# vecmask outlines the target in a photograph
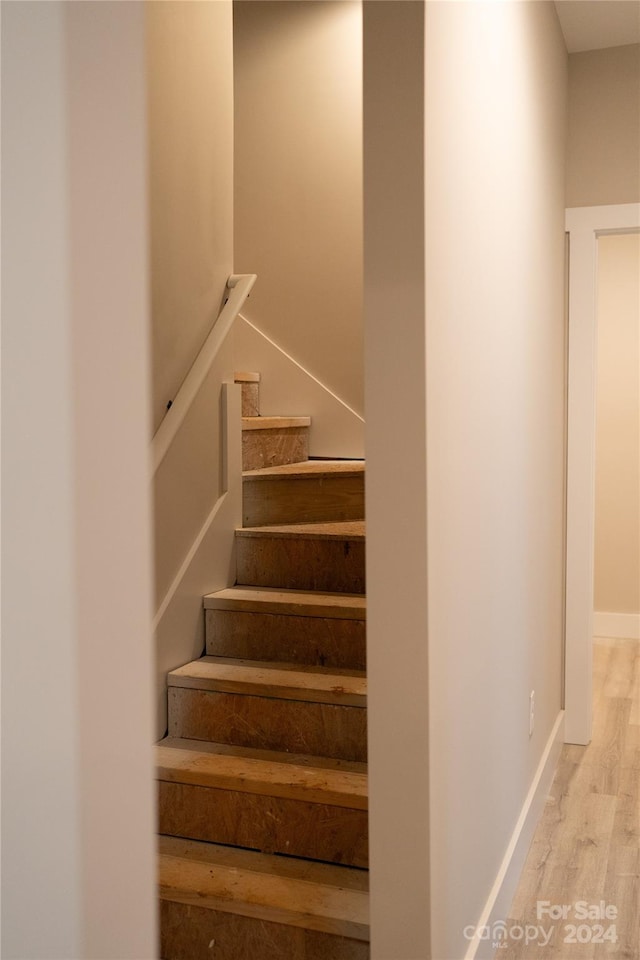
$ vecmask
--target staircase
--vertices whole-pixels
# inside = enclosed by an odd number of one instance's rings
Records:
[[[237,585],[205,597],[206,655],[170,673],[168,736],[156,747],[159,790],[161,953],[164,960],[368,960],[368,920],[364,528],[364,466],[362,462],[308,460],[309,417],[259,417],[259,375],[236,374],[242,385],[243,427],[243,527],[236,531]]]

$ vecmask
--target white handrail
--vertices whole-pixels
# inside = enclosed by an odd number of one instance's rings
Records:
[[[219,350],[253,286],[257,278],[255,274],[230,275],[227,284],[229,295],[214,325],[179,389],[177,394],[154,436],[152,442],[152,469],[154,474],[163,460],[189,409],[204,381]]]

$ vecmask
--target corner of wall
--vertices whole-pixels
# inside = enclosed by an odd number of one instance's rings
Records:
[[[310,436],[310,457],[360,459],[364,457],[364,419],[254,324],[240,315],[234,328],[236,367],[261,373],[260,397],[261,415],[311,416],[312,421]]]

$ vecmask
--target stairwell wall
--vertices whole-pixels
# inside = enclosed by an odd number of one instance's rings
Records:
[[[273,349],[246,325],[238,330],[238,368],[253,369],[245,364],[245,356],[264,373],[261,395],[262,414],[295,413],[281,405],[299,393],[299,367],[281,362],[289,355],[351,409],[346,420],[339,410],[335,418],[312,389],[304,392],[305,413],[329,423],[334,439],[311,435],[311,455],[362,456],[363,377],[362,280],[362,9],[360,1],[310,3],[303,0],[276,0],[268,3],[243,0],[234,4],[235,134],[235,252],[237,272],[257,272],[258,282],[242,313],[282,350],[279,358],[272,359]]]
[[[233,272],[233,79],[232,8],[230,0],[213,3],[168,2],[146,4],[150,225],[151,250],[153,430],[158,426],[222,307],[227,277]]]
[[[152,327],[152,396],[153,430],[157,428],[221,310],[233,265],[233,48],[231,0],[212,3],[170,2],[145,4],[147,62]],[[233,529],[240,516],[239,506],[223,496],[226,416],[221,384],[234,381],[233,336],[229,335],[171,447],[156,473],[153,486],[155,548],[155,609],[164,611],[156,631],[158,736],[164,732],[166,721],[166,672],[200,655],[204,643],[202,594],[227,585],[232,574]],[[220,505],[213,528],[206,526],[216,504]],[[199,553],[192,550],[207,528],[208,532]]]
[[[232,9],[230,0],[218,3],[171,2],[146,4],[151,282],[152,314],[152,403],[154,432],[160,423],[221,309],[227,278],[233,271],[233,92]],[[212,372],[191,409],[179,435],[155,476],[154,505],[156,603],[160,603],[219,492],[220,450],[218,418],[220,382],[234,377],[230,342],[222,350]]]

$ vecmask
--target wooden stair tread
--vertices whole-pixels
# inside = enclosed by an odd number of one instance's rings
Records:
[[[305,754],[288,753],[279,751],[244,747],[211,741],[205,741],[167,736],[155,746],[165,744],[169,746],[179,745],[181,749],[245,757],[317,769],[342,771],[348,773],[367,774],[367,763]]]
[[[258,372],[252,372],[240,371],[234,373],[234,382],[239,383],[259,383],[261,379],[261,374]]]
[[[313,762],[320,758],[306,757],[302,758],[275,751],[257,750],[222,744],[167,737],[156,746],[157,779],[177,783],[197,785],[286,798],[363,810],[367,809],[367,777],[365,764],[343,761],[327,761],[323,764]]]
[[[295,463],[244,471],[242,476],[247,479],[279,479],[285,477],[289,479],[300,478],[340,476],[359,476],[363,474],[365,469],[365,462],[361,460],[309,460]]]
[[[283,429],[307,427],[311,426],[311,418],[307,416],[299,417],[274,416],[269,417],[258,416],[260,417],[242,417],[242,430],[264,430]]]
[[[211,656],[206,656],[168,673],[168,686],[282,699],[288,699],[362,707],[366,707],[366,676],[363,671],[345,670],[312,666],[301,669],[301,664],[270,663]]]
[[[161,899],[198,906],[303,928],[317,930],[365,941],[369,940],[368,919],[368,874],[361,870],[276,856],[215,844],[161,836],[159,864]]]
[[[314,883],[339,889],[368,893],[369,887],[369,879],[368,872],[306,859],[299,859],[291,857],[280,857],[223,845],[205,843],[174,837],[159,835],[160,853],[167,856],[178,857],[187,857],[193,862],[204,862],[212,866],[225,866],[248,872],[304,882]]]
[[[339,521],[300,523],[242,528],[236,529],[236,537],[257,538],[263,537],[280,538],[315,539],[340,540],[365,540],[365,520],[355,520],[353,521]]]
[[[266,587],[259,588],[236,586],[204,596],[204,609],[231,610],[301,616],[316,616],[334,619],[366,619],[366,599],[364,595],[281,589]]]

